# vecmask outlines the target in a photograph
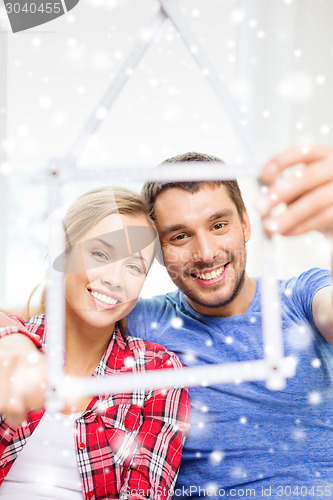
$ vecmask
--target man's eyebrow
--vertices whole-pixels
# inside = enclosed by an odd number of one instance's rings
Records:
[[[233,217],[234,213],[232,209],[224,209],[211,215],[207,220],[210,221],[214,221],[220,219]],[[179,223],[179,224],[170,225],[165,227],[161,230],[161,236],[163,236],[169,233],[174,232],[181,230],[184,230],[188,227],[184,224]]]
[[[175,225],[166,226],[166,227],[162,229],[161,234],[162,236],[171,232],[174,232],[179,230],[186,229],[186,225],[182,224],[173,224]]]
[[[233,216],[234,214],[233,210],[229,209],[224,209],[224,210],[217,212],[216,213],[211,215],[208,220],[211,221],[217,220],[218,219],[229,218]]]

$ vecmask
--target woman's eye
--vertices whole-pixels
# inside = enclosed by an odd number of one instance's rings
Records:
[[[140,267],[134,264],[128,264],[127,268],[128,267],[131,271],[133,271],[138,274],[145,274],[144,270]]]
[[[100,261],[107,261],[108,259],[108,257],[104,252],[96,250],[94,251],[92,251],[91,254],[93,257]]]

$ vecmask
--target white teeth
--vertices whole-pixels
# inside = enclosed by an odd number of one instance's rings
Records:
[[[197,277],[203,280],[210,280],[215,278],[221,275],[225,267],[226,266],[224,266],[210,272],[204,273],[200,273],[196,274]]]
[[[109,305],[115,305],[118,301],[115,299],[106,295],[94,291],[90,291],[91,295],[96,298],[100,301],[105,303]]]

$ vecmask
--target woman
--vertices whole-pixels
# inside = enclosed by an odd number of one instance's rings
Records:
[[[171,389],[110,395],[80,399],[55,416],[44,410],[28,412],[24,423],[18,427],[8,424],[4,416],[0,422],[0,499],[77,498],[93,499],[165,499],[174,485],[180,461],[182,444],[189,427],[189,403],[187,391],[183,389]],[[182,367],[177,357],[160,346],[124,335],[126,328],[125,317],[134,307],[154,255],[155,236],[146,215],[146,206],[139,196],[127,190],[111,188],[99,188],[83,195],[70,207],[65,218],[66,252],[55,261],[54,268],[65,272],[66,316],[65,373],[70,376],[109,375],[126,372]],[[1,368],[12,367],[2,378],[1,394],[7,394],[7,403],[0,399],[0,411],[14,414],[13,408],[32,407],[31,400],[35,404],[39,387],[43,386],[44,366],[34,358],[17,355],[11,357],[5,348],[6,361]],[[45,316],[41,314],[27,320],[2,316],[0,323],[0,336],[24,332],[39,348],[45,344]],[[20,380],[20,369],[32,379],[23,385],[16,383]],[[0,348],[7,341],[7,337],[0,340]]]

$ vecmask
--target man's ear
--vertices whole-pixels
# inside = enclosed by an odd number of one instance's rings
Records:
[[[251,234],[251,226],[249,216],[246,210],[244,210],[243,213],[243,222],[242,220],[243,231],[245,243],[246,243],[249,241]]]

